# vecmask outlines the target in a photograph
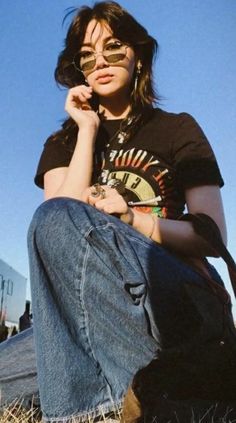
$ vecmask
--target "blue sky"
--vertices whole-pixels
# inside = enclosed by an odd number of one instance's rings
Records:
[[[33,178],[43,144],[50,133],[59,128],[61,122],[65,116],[64,110],[65,90],[57,88],[53,76],[58,54],[63,47],[63,43],[68,25],[61,26],[67,8],[84,4],[91,5],[91,1],[49,0],[1,0],[0,21],[0,53],[1,57],[0,74],[0,199],[0,257],[18,271],[28,278],[28,264],[26,242],[27,229],[34,211],[43,199],[42,191],[33,185]],[[232,254],[236,259],[236,221],[235,216],[236,194],[236,172],[235,168],[236,134],[236,0],[121,0],[120,4],[129,10],[148,30],[158,40],[160,47],[155,69],[155,78],[158,91],[162,98],[161,108],[175,112],[187,111],[195,117],[205,132],[214,150],[225,181],[225,186],[222,190],[229,236],[228,246]],[[218,269],[227,282],[225,266],[218,261],[214,261]]]

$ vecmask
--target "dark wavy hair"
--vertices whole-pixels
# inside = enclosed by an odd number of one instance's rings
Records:
[[[139,76],[136,90],[131,88],[130,102],[131,106],[130,112],[126,120],[129,122],[128,118],[132,117],[134,124],[127,126],[129,134],[129,138],[134,133],[136,128],[147,119],[153,109],[153,104],[157,102],[157,96],[155,92],[153,84],[152,71],[153,62],[158,48],[158,44],[156,40],[148,34],[147,30],[131,15],[117,3],[112,1],[104,1],[100,2],[96,2],[93,7],[83,6],[75,11],[76,13],[70,26],[65,41],[65,49],[60,53],[55,71],[55,78],[58,84],[70,88],[85,83],[85,79],[83,73],[74,67],[73,60],[75,54],[79,51],[84,39],[86,29],[90,21],[94,19],[99,22],[107,24],[111,29],[115,37],[124,43],[130,45],[134,50],[136,59],[136,63],[140,60],[142,64],[141,74]],[[53,138],[62,138],[68,141],[72,136],[76,136],[77,130],[76,124],[69,118],[64,123],[61,130],[54,134]],[[133,84],[134,86],[135,74],[134,71]],[[124,131],[125,125],[122,126]]]

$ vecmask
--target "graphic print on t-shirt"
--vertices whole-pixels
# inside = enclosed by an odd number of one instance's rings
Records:
[[[173,181],[172,171],[162,164],[159,159],[149,152],[145,150],[136,148],[126,149],[120,149],[113,149],[108,152],[103,160],[101,173],[98,181],[102,184],[106,184],[111,179],[115,178],[123,181],[126,188],[126,197],[129,206],[134,207],[143,212],[151,212],[156,214],[160,217],[175,217],[176,213],[176,206],[172,209],[171,205],[175,196]]]

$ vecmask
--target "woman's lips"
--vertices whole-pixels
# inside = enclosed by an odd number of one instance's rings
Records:
[[[105,84],[110,82],[112,80],[113,76],[114,75],[106,74],[105,75],[101,75],[96,78],[97,82],[102,83],[100,84]]]

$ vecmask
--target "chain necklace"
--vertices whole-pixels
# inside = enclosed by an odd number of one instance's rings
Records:
[[[122,144],[126,142],[128,138],[129,134],[129,129],[132,124],[137,120],[137,116],[130,116],[132,117],[125,118],[121,121],[118,129],[111,137],[106,145],[106,147],[110,147],[113,142],[117,140],[118,144]]]

